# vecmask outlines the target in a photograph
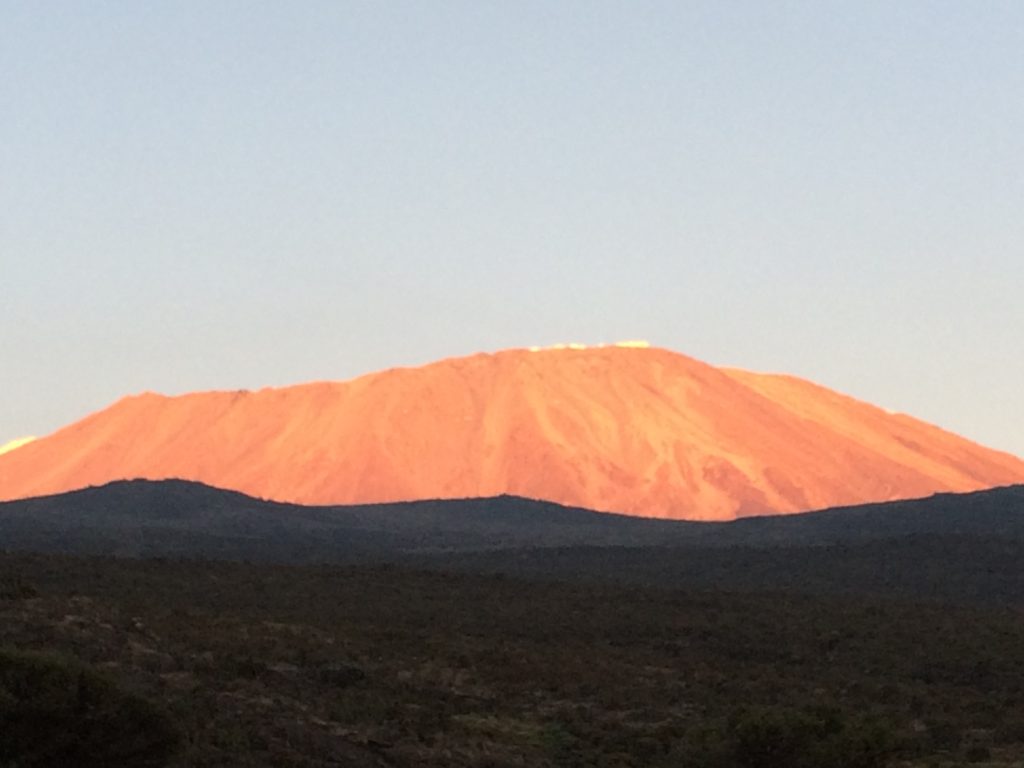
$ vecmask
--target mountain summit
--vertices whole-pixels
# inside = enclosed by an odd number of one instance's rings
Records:
[[[929,495],[941,491],[967,491],[1024,481],[1024,460],[979,445],[907,416],[893,414],[797,378],[718,368],[663,349],[628,346],[586,347],[568,345],[550,349],[514,350],[450,359],[415,368],[397,368],[343,382],[324,382],[255,391],[208,392],[169,397],[149,393],[127,398],[55,433],[0,457],[0,499],[24,498],[130,478],[183,478],[274,500],[311,504],[340,504],[512,494],[600,510],[655,517],[718,520]]]
[[[31,436],[24,437],[12,440],[0,445],[0,455],[13,451],[33,441],[35,438]]]

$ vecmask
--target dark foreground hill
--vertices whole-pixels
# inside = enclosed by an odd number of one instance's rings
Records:
[[[718,523],[657,520],[602,513],[514,496],[345,506],[311,507],[267,501],[193,482],[133,480],[51,496],[0,503],[0,541],[6,549],[28,549],[136,556],[219,556],[280,561],[344,560],[350,557],[475,550],[599,546],[635,547],[692,545],[765,547],[852,544],[911,536],[969,536],[1024,540],[1024,486],[1011,486],[965,494],[940,494],[928,498],[848,507],[796,515],[768,516]]]
[[[423,501],[373,505],[310,507],[267,501],[197,483],[177,480],[157,481],[121,481],[59,495],[0,503],[0,541],[6,549],[134,556],[179,556],[295,562],[343,561],[386,558],[404,554],[510,548],[588,545],[653,545],[700,537],[708,530],[699,524],[640,519],[600,513],[510,496],[482,499]]]
[[[0,563],[0,766],[119,765],[125,768],[305,767],[404,768],[687,768],[948,768],[970,764],[1008,768],[1024,761],[1024,568],[1024,488],[1013,487],[972,494],[722,524],[681,523],[618,517],[510,497],[363,507],[309,508],[277,504],[186,482],[124,482],[68,494],[0,505],[1,548]]]
[[[185,481],[130,481],[60,495],[0,504],[0,547],[10,550],[147,557],[177,557],[295,563],[412,562],[416,565],[544,578],[598,580],[707,589],[769,588],[803,592],[881,594],[1013,604],[1024,595],[1024,486],[788,516],[754,518],[728,523],[696,523],[644,519],[598,513],[513,497],[341,507],[306,507],[269,502]]]

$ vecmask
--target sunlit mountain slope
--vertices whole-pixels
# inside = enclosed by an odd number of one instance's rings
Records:
[[[184,478],[271,499],[309,504],[334,504],[514,494],[600,510],[647,516],[716,520],[927,495],[939,491],[966,491],[1024,481],[1024,462],[913,419],[885,411],[799,379],[720,369],[665,349],[613,347],[507,351],[446,360],[416,368],[393,369],[343,382],[324,382],[250,392],[206,392],[175,397],[147,394],[125,398],[108,408],[0,458],[0,499],[22,498],[130,478]]]

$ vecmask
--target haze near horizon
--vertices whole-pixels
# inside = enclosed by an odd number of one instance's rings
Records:
[[[641,338],[715,364],[794,374],[895,411],[906,412],[989,446],[1024,455],[1024,361],[1018,334],[1024,326],[1024,218],[1024,8],[1016,4],[755,3],[458,3],[367,5],[309,2],[299,8],[187,2],[166,6],[11,2],[0,28],[0,167],[1,445],[24,435],[44,435],[132,392],[250,388],[353,377],[380,369],[511,347]]]

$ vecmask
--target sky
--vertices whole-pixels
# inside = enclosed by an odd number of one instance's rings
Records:
[[[354,376],[380,369],[511,347],[640,338],[715,364],[791,373],[1024,456],[1024,3],[1006,1],[608,2],[344,2],[0,0],[0,443],[27,434],[44,435],[130,393],[252,388]]]

